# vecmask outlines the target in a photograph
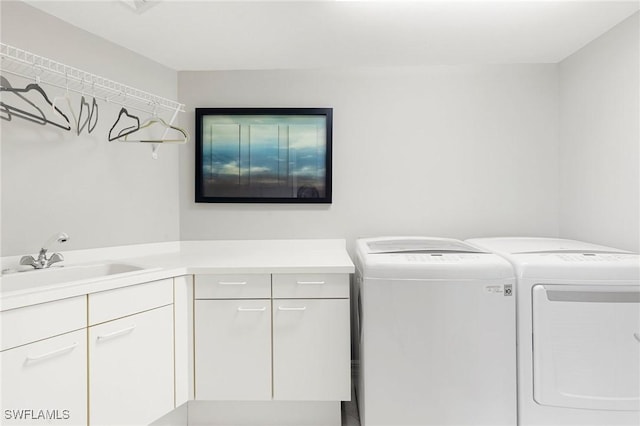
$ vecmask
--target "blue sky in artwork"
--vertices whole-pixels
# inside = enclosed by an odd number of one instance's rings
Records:
[[[206,176],[249,176],[253,178],[286,176],[323,177],[325,173],[325,116],[216,116],[212,115],[203,117],[203,170]]]

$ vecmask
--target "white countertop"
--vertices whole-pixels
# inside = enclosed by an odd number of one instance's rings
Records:
[[[238,240],[216,241],[189,241],[138,245],[60,252],[66,257],[62,267],[70,268],[83,265],[101,263],[114,263],[135,265],[144,268],[138,271],[42,286],[29,285],[19,289],[11,285],[12,277],[32,273],[37,279],[37,271],[16,272],[3,275],[0,279],[0,311],[112,289],[168,278],[193,274],[278,273],[354,273],[354,266],[346,250],[345,240],[340,239],[323,239],[319,240]],[[17,269],[20,256],[2,258],[2,269]]]

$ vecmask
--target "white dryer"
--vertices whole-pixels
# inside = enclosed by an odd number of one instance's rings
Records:
[[[501,254],[513,264],[517,275],[518,361],[518,413],[519,425],[597,425],[601,426],[640,425],[640,260],[638,255],[616,249],[570,240],[539,238],[482,238],[466,240],[471,244]]]
[[[516,425],[515,305],[513,293],[514,273],[509,263],[499,256],[481,251],[457,240],[413,237],[406,238],[389,237],[357,240],[356,281],[360,304],[360,374],[357,383],[357,396],[362,426],[492,425]]]

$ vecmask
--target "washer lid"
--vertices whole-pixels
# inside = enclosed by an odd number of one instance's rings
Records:
[[[389,237],[379,238],[364,240],[369,253],[481,253],[484,251],[458,240],[441,238],[409,237],[401,238]]]
[[[485,252],[459,240],[439,238],[417,237],[383,237],[357,240],[357,257],[356,262],[366,278],[407,279],[454,280],[458,279],[471,280],[512,279],[514,275],[513,269],[506,260],[497,255]]]

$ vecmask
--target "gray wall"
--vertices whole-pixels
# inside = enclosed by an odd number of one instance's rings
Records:
[[[101,120],[94,134],[78,136],[25,122],[0,122],[2,256],[34,252],[48,236],[63,229],[73,237],[65,249],[84,248],[182,239],[343,237],[348,239],[383,234],[416,234],[460,237],[499,235],[558,235],[638,250],[639,208],[638,13],[558,65],[516,65],[279,71],[182,72],[178,73],[45,14],[21,2],[1,2],[2,41],[108,77],[188,104],[188,112],[179,119],[193,134],[194,107],[237,106],[330,106],[334,108],[334,202],[330,206],[194,204],[194,145],[161,147],[159,161],[151,160],[148,145],[109,143],[105,137],[120,107],[101,102]],[[59,89],[47,88],[52,97],[63,93]]]
[[[158,160],[152,160],[149,145],[108,142],[107,135],[120,109],[118,105],[99,102],[99,123],[92,134],[84,133],[80,136],[49,126],[41,126],[19,119],[0,122],[2,171],[2,255],[34,253],[50,235],[58,231],[65,231],[72,237],[62,250],[174,240],[179,239],[178,174],[178,146],[161,147]],[[63,22],[23,3],[2,1],[2,42],[7,43],[140,89],[173,99],[177,99],[177,73],[130,51]],[[51,98],[62,95],[65,91],[49,86],[43,86]],[[12,84],[18,88],[30,82],[7,74]],[[72,93],[72,100],[79,105],[80,95]]]
[[[563,237],[580,239],[640,252],[640,14],[637,13],[565,60],[560,65],[560,141],[560,230]]]
[[[315,71],[180,72],[178,89],[181,101],[189,105],[189,113],[183,115],[181,123],[194,133],[194,108],[224,106],[328,106],[334,108],[333,149],[333,203],[329,206],[194,204],[194,144],[180,152],[181,239],[208,239],[345,237],[351,241],[358,237],[389,234],[411,234],[459,237],[498,235],[558,235],[558,85],[556,65],[498,65],[484,66],[434,67],[414,69],[342,69]]]

